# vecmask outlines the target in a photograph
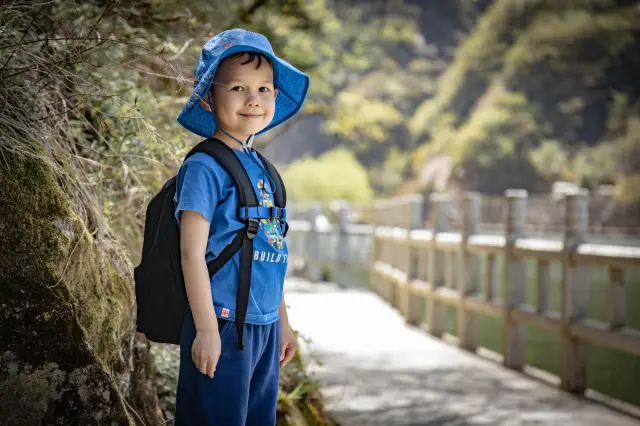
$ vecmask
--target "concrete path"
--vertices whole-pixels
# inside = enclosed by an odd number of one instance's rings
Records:
[[[375,294],[361,290],[341,290],[333,284],[317,284],[291,277],[285,284],[285,298],[291,323],[303,336],[313,340],[309,343],[302,342],[302,353],[309,362],[310,371],[322,384],[328,410],[341,426],[374,425],[394,426],[407,425],[554,425],[640,426],[640,421],[617,413],[603,406],[569,395],[541,382],[503,368],[498,364],[462,351],[419,330],[405,325],[401,316]],[[323,365],[312,362],[317,357]]]

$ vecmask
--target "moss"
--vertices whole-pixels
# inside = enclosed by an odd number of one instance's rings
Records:
[[[105,424],[132,425],[133,421],[126,406],[123,395],[131,370],[131,347],[134,333],[133,316],[133,297],[128,273],[118,270],[121,260],[114,245],[90,236],[83,222],[73,208],[78,199],[62,190],[59,183],[64,178],[54,172],[48,151],[34,142],[26,142],[19,152],[4,152],[0,180],[2,191],[3,207],[0,211],[0,323],[0,339],[4,344],[4,351],[0,356],[0,398],[5,424]]]
[[[117,270],[106,251],[97,240],[92,242],[85,229],[78,229],[79,241],[76,242],[75,251],[69,266],[70,271],[65,277],[65,283],[70,290],[74,300],[83,305],[83,309],[78,312],[78,320],[87,333],[87,340],[108,370],[118,373],[126,369],[125,360],[130,356],[131,338],[134,327],[134,308],[130,277]]]

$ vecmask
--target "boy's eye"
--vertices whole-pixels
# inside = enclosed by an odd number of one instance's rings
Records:
[[[259,88],[259,91],[265,93],[269,92],[271,90],[269,87],[263,86]],[[244,88],[241,86],[235,86],[230,89],[233,91],[244,91]]]

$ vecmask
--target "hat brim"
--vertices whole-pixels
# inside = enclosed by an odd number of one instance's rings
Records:
[[[275,86],[278,91],[276,99],[274,116],[269,125],[255,135],[261,134],[270,130],[291,118],[301,109],[307,94],[309,86],[309,77],[285,61],[275,56],[271,52],[248,45],[239,44],[229,47],[211,64],[195,86],[191,95],[177,119],[182,126],[194,133],[206,138],[211,137],[217,128],[215,117],[208,106],[208,94],[218,66],[222,60],[235,53],[250,51],[263,54],[271,59],[274,67],[274,74]]]

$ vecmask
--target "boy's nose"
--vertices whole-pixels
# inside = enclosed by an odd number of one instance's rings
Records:
[[[254,107],[259,106],[258,96],[255,93],[249,92],[246,99],[246,106],[250,107]]]

